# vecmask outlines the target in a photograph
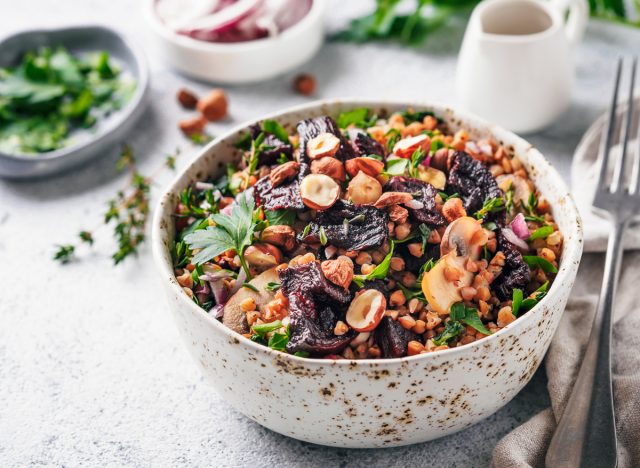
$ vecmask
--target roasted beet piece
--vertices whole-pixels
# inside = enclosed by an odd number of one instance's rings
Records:
[[[300,138],[300,154],[299,161],[301,165],[299,176],[300,179],[309,174],[310,170],[310,160],[307,154],[306,145],[308,141],[323,133],[332,133],[340,139],[340,146],[334,157],[342,161],[356,157],[355,151],[345,137],[343,136],[334,120],[327,116],[322,116],[300,121],[297,126],[297,130]]]
[[[355,133],[352,139],[352,145],[356,152],[357,156],[365,156],[376,155],[384,158],[385,154],[383,146],[370,136],[363,132],[355,132]]]
[[[272,134],[266,133],[264,144],[265,149],[258,154],[259,164],[262,165],[271,165],[277,163],[278,160],[281,154],[284,154],[290,161],[293,157],[293,147],[289,144],[284,143]],[[259,124],[255,124],[249,128],[252,139],[255,140],[263,131]]]
[[[503,193],[499,188],[494,178],[486,166],[482,163],[472,158],[464,152],[458,150],[449,160],[450,168],[447,183],[447,188],[449,193],[458,193],[462,198],[465,210],[471,216],[477,211],[481,209],[485,201],[489,199],[503,197]],[[504,218],[504,209],[498,218]]]
[[[522,290],[526,287],[530,280],[530,269],[523,259],[522,255],[515,245],[508,241],[500,231],[497,236],[498,244],[498,250],[503,252],[505,256],[505,264],[499,276],[494,279],[492,286],[500,300],[508,300],[512,298],[513,289],[517,288]]]
[[[376,279],[374,280],[368,280],[364,281],[364,285],[363,289],[372,289],[376,290],[380,292],[384,295],[386,300],[389,301],[389,290],[384,280]],[[355,286],[354,282],[351,284]]]
[[[320,229],[323,228],[329,244],[348,250],[360,250],[379,247],[386,242],[388,235],[388,226],[389,219],[387,213],[372,206],[354,205],[339,199],[332,207],[325,211],[318,212],[317,220],[310,222],[310,228],[305,236],[299,235],[298,240],[305,243],[320,243]],[[345,220],[352,221],[345,224]]]
[[[334,335],[333,330],[339,317],[343,316],[344,310],[351,301],[352,295],[343,289],[328,282],[324,276],[317,261],[287,268],[279,272],[282,291],[289,301],[289,311],[291,336],[286,348],[289,353],[304,351],[314,354],[327,354],[340,352],[353,338],[355,334],[351,331],[341,336]]]
[[[383,358],[395,358],[402,357],[407,355],[408,341],[423,341],[421,337],[417,334],[405,329],[401,324],[388,316],[384,316],[375,331],[374,336],[375,341],[381,350]]]
[[[401,176],[395,176],[390,179],[386,187],[387,191],[405,192],[414,194],[414,199],[421,202],[424,206],[420,209],[415,209],[409,208],[409,212],[412,219],[418,223],[424,223],[431,227],[436,227],[445,225],[446,221],[442,215],[437,211],[436,206],[435,198],[438,192],[436,188],[429,184],[418,179]]]
[[[256,183],[254,187],[254,197],[257,206],[262,206],[267,210],[289,209],[298,210],[304,210],[305,206],[302,201],[300,194],[300,188],[298,180],[294,180],[290,182],[285,183],[274,188],[271,183],[269,176],[265,176]]]

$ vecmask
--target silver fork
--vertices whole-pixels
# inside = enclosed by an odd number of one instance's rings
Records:
[[[612,227],[608,242],[602,287],[587,347],[575,385],[546,455],[546,467],[595,467],[604,468],[617,466],[616,433],[611,374],[611,337],[613,302],[622,260],[622,238],[631,218],[640,212],[640,144],[636,152],[630,185],[625,188],[624,179],[634,104],[633,95],[638,58],[634,58],[632,65],[628,105],[621,128],[621,153],[615,164],[611,185],[608,181],[608,167],[610,151],[616,140],[617,101],[623,62],[620,58],[617,67],[613,97],[609,113],[607,130],[600,149],[600,161],[599,178],[592,209],[610,220]]]

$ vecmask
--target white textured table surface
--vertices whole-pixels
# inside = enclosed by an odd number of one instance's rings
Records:
[[[268,431],[232,410],[207,386],[184,349],[169,316],[148,248],[120,267],[112,267],[109,255],[113,247],[107,231],[102,231],[95,249],[81,262],[62,267],[52,262],[53,244],[71,242],[79,229],[98,224],[107,201],[125,181],[114,169],[116,150],[92,164],[63,176],[36,182],[0,182],[0,466],[46,465],[163,466],[420,466],[487,466],[494,443],[507,432],[549,404],[542,372],[508,405],[486,421],[448,438],[415,446],[383,450],[336,450],[299,442]],[[460,27],[440,32],[423,50],[408,50],[393,46],[328,44],[304,69],[318,78],[318,98],[343,96],[421,98],[454,104],[453,81],[456,54],[461,37]],[[183,115],[173,97],[178,86],[186,84],[200,92],[208,88],[167,71],[154,57],[152,41],[146,35],[139,4],[130,0],[1,0],[0,27],[2,34],[31,27],[103,22],[119,28],[147,48],[152,71],[152,104],[127,141],[133,146],[143,172],[150,170],[178,145],[186,151],[189,147],[178,133],[175,122]],[[572,150],[589,124],[606,106],[614,55],[639,49],[640,32],[592,24],[577,55],[577,80],[572,107],[556,126],[530,138],[567,177]],[[229,88],[231,116],[227,122],[212,127],[215,133],[261,114],[306,101],[288,90],[292,74],[263,84]],[[332,0],[328,20],[333,29],[363,4]],[[156,182],[154,196],[172,176],[167,173]],[[177,165],[184,165],[190,154],[185,155]]]

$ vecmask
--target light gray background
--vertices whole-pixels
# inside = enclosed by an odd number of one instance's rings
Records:
[[[106,201],[125,184],[125,177],[115,172],[116,150],[94,163],[66,175],[41,181],[23,182],[0,181],[0,465],[207,466],[481,466],[489,464],[491,452],[500,437],[548,405],[544,375],[539,371],[529,385],[508,405],[482,423],[445,439],[410,447],[382,450],[337,450],[299,442],[268,431],[228,407],[205,382],[184,349],[169,316],[147,245],[138,258],[113,268],[109,255],[113,246],[108,228],[99,232],[95,249],[81,251],[82,261],[63,267],[51,262],[53,244],[71,242],[79,230],[99,225]],[[178,145],[184,150],[178,165],[182,167],[195,151],[180,135],[175,122],[186,114],[175,104],[175,91],[184,84],[200,92],[209,88],[168,71],[155,57],[153,40],[148,36],[141,12],[143,2],[128,0],[0,0],[0,31],[4,33],[37,26],[100,23],[115,26],[146,48],[152,72],[152,104],[129,138],[144,173],[149,173]],[[428,99],[455,105],[453,85],[456,55],[464,26],[460,20],[457,26],[441,31],[419,50],[376,44],[359,45],[327,44],[313,60],[300,69],[317,76],[318,98],[351,96]],[[640,50],[640,31],[592,23],[577,53],[577,79],[571,108],[554,127],[529,137],[568,178],[571,155],[582,133],[607,104],[615,56]],[[292,74],[257,85],[226,88],[230,98],[230,119],[210,127],[216,135],[245,120],[308,100],[289,91]],[[368,1],[328,1],[328,28],[335,29],[350,16],[367,7]],[[173,175],[165,171],[154,184],[154,198]]]

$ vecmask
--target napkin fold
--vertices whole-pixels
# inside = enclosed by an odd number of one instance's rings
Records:
[[[589,336],[602,282],[604,258],[610,227],[609,222],[592,213],[591,206],[599,169],[597,161],[601,136],[606,123],[604,115],[591,126],[577,147],[572,165],[572,191],[583,220],[585,239],[585,251],[572,293],[545,360],[551,406],[515,429],[501,440],[493,451],[492,467],[543,467],[547,450],[558,420],[562,415],[576,379]],[[640,279],[640,252],[626,252],[615,300],[612,348],[612,373],[618,444],[618,467],[623,468],[640,466],[640,349],[640,303],[637,290]],[[623,241],[626,249],[640,249],[640,226],[631,224]],[[612,149],[611,161],[619,155],[620,146]],[[632,153],[625,174],[631,174]],[[639,146],[636,139],[629,149],[633,152]],[[638,128],[636,123],[640,117],[635,115],[633,128]],[[636,104],[636,114],[640,113],[640,105]]]

